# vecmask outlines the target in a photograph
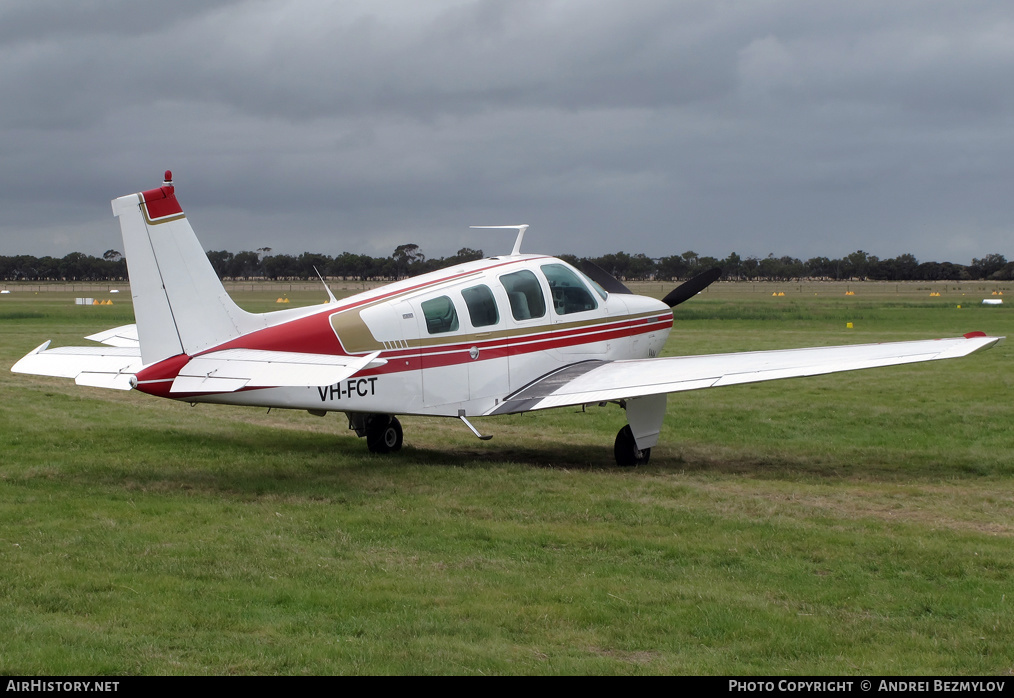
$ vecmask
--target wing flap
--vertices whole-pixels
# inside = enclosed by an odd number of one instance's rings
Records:
[[[487,414],[503,414],[570,405],[626,399],[643,396],[822,374],[959,357],[987,349],[1000,342],[1003,337],[973,336],[959,338],[712,355],[660,358],[607,362],[590,361],[572,365],[536,381],[509,396]]]
[[[131,347],[61,347],[50,350],[48,340],[17,362],[12,368],[12,372],[74,379],[77,384],[127,390],[131,388],[128,380],[143,366],[139,350]]]
[[[171,393],[195,393],[232,392],[245,388],[288,387],[316,387],[335,384],[368,367],[383,365],[386,361],[378,359],[379,351],[362,356],[345,356],[239,349],[233,349],[207,353],[191,359],[174,380]]]

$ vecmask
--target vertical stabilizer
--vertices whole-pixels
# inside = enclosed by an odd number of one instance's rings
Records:
[[[120,221],[142,359],[147,364],[183,353],[191,355],[224,342],[263,325],[258,316],[242,310],[229,297],[206,255],[175,196],[171,173],[167,170],[165,180],[160,188],[112,200],[113,213]]]

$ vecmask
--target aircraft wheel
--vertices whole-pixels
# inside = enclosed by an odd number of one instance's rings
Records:
[[[375,415],[367,422],[367,443],[369,450],[374,453],[388,453],[400,450],[403,443],[403,431],[400,422],[396,417],[384,415]]]
[[[621,429],[618,433],[614,445],[614,453],[617,464],[621,466],[628,467],[645,464],[649,461],[651,449],[638,449],[629,424]]]

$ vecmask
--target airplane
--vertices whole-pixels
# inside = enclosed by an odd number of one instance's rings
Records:
[[[372,453],[391,453],[403,447],[403,431],[398,414],[457,418],[481,439],[488,440],[469,420],[479,417],[536,411],[555,407],[615,403],[625,410],[627,422],[614,439],[614,457],[620,466],[645,464],[659,439],[668,393],[965,356],[992,347],[1004,339],[976,331],[956,338],[695,356],[660,356],[673,325],[673,309],[720,277],[717,268],[690,280],[660,300],[633,294],[623,283],[593,265],[580,269],[552,256],[520,252],[527,225],[488,226],[517,230],[512,252],[405,279],[337,301],[325,283],[327,303],[257,314],[240,309],[224,289],[177,199],[170,170],[160,187],[112,200],[113,213],[120,223],[136,323],[88,336],[97,346],[49,348],[48,340],[12,366],[15,373],[73,378],[78,385],[137,391],[178,401],[299,409],[320,416],[339,411]]]

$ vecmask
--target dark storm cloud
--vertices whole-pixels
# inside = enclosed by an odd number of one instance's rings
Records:
[[[996,2],[673,2],[455,1],[405,2],[83,3],[36,3],[0,10],[0,245],[5,253],[98,253],[118,243],[108,199],[155,185],[165,166],[176,172],[180,196],[206,247],[238,250],[266,245],[285,252],[351,250],[385,255],[402,242],[416,242],[434,256],[468,245],[492,251],[507,243],[466,230],[469,223],[532,223],[529,249],[593,255],[622,248],[658,256],[692,249],[708,254],[842,255],[860,248],[884,257],[911,251],[921,258],[964,262],[995,250],[1010,255],[1011,119],[1014,11]]]

